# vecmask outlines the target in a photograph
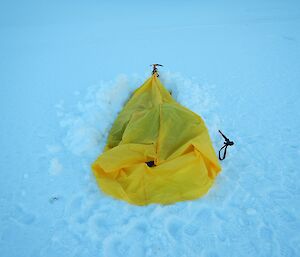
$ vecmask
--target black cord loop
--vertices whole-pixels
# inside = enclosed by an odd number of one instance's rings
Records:
[[[224,140],[224,145],[220,148],[219,153],[219,160],[224,160],[226,158],[227,148],[229,146],[233,146],[234,144],[234,142],[229,139],[219,130],[220,135],[221,134],[225,141]],[[222,156],[221,158],[221,153],[224,148],[224,151]]]

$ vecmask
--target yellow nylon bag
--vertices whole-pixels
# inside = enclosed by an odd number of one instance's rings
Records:
[[[118,199],[124,200],[132,204],[145,205],[152,203],[168,204],[176,202],[198,198],[206,193],[212,185],[216,176],[221,169],[204,122],[198,115],[177,103],[154,74],[139,88],[135,91],[118,116],[111,129],[104,152],[98,158],[92,165],[92,169],[98,184],[104,192]]]

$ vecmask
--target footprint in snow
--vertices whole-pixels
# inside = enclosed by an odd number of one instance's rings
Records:
[[[260,234],[261,239],[263,239],[265,241],[271,241],[273,237],[273,233],[272,230],[271,230],[268,228],[264,226],[264,228],[263,226],[260,230],[259,236]]]
[[[285,257],[290,257],[297,256],[294,249],[292,248],[287,244],[285,244],[281,243],[280,246],[280,256]]]
[[[182,236],[182,229],[184,225],[184,221],[176,217],[170,217],[166,222],[166,229],[168,233],[173,239],[177,240],[181,240]]]
[[[103,250],[104,252],[104,256],[109,257],[121,257],[119,256],[125,257],[140,256],[144,256],[145,250],[141,241],[142,240],[144,239],[140,238],[134,238],[123,236],[116,235],[109,237],[104,240],[104,246]]]
[[[200,230],[202,234],[203,233],[209,229],[209,224],[211,221],[211,212],[207,209],[203,209],[192,219],[190,223],[186,225],[184,229],[184,233],[190,236],[195,236],[193,235],[197,234]]]
[[[18,222],[26,225],[30,225],[31,224],[35,221],[36,217],[35,215],[25,210],[24,209],[24,208],[19,205],[18,205],[14,207],[12,213],[12,218]]]
[[[84,201],[84,196],[80,194],[80,195],[75,196],[69,203],[67,206],[66,211],[68,215],[72,216],[76,213],[77,213],[81,212]]]

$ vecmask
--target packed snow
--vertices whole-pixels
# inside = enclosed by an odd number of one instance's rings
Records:
[[[161,3],[119,2],[111,3],[59,1],[22,3],[0,2],[0,115],[0,144],[2,151],[0,158],[0,257],[7,257],[165,257],[300,256],[300,142],[299,138],[300,124],[299,114],[300,106],[300,4],[296,1],[210,1]],[[110,127],[132,92],[152,74],[150,64],[155,62],[165,64],[160,70],[160,79],[179,103],[197,113],[205,120],[216,151],[222,146],[223,140],[218,132],[219,128],[236,144],[228,149],[227,158],[221,163],[222,170],[208,194],[196,200],[167,205],[135,206],[115,199],[101,192],[91,171],[91,164],[103,150]]]

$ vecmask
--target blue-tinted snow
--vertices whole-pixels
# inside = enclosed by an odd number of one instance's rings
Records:
[[[0,157],[0,256],[7,257],[72,257],[117,257],[170,256],[187,257],[210,256],[300,256],[300,251],[300,177],[299,172],[300,160],[300,122],[299,118],[300,100],[300,5],[298,1],[282,0],[268,1],[150,1],[143,3],[139,1],[0,1],[0,144],[2,151]],[[216,131],[220,128],[236,142],[222,165],[223,169],[209,193],[201,199],[167,206],[154,205],[137,207],[113,199],[100,192],[91,173],[90,164],[101,151],[110,126],[130,93],[146,79],[150,71],[149,63],[162,62],[161,78],[178,101],[199,114],[205,119],[216,149],[221,146],[222,140]]]

